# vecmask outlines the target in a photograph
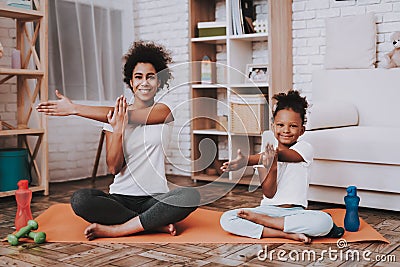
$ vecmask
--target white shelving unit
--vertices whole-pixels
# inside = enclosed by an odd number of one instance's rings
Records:
[[[292,86],[292,43],[291,30],[292,0],[278,0],[256,1],[268,10],[268,33],[257,33],[233,35],[232,24],[231,6],[234,0],[225,0],[226,35],[222,36],[198,37],[197,32],[197,23],[216,21],[216,4],[220,5],[222,1],[212,0],[189,0],[189,16],[190,58],[192,63],[191,72],[191,96],[192,100],[191,113],[191,138],[192,180],[216,181],[215,180],[232,183],[257,184],[257,180],[252,180],[253,172],[250,166],[243,170],[226,174],[209,175],[207,169],[218,169],[222,162],[236,157],[236,152],[239,147],[244,154],[252,154],[259,151],[261,144],[261,132],[248,134],[231,132],[233,118],[230,100],[232,96],[240,96],[261,94],[265,96],[268,104],[273,93],[288,91]],[[267,82],[255,84],[250,81],[246,80],[246,64],[253,64],[253,45],[258,42],[267,42],[269,48],[265,50],[268,60],[269,78]],[[218,74],[223,74],[224,78],[209,84],[201,84],[201,60],[205,55],[210,58]],[[221,103],[219,99],[221,92],[226,95],[226,106],[228,120],[227,127],[221,129],[219,121],[221,111],[219,110]],[[218,50],[221,45],[226,47],[226,67],[223,67],[217,59]],[[226,144],[224,158],[220,158],[221,142]],[[243,118],[244,120],[257,119],[253,118]],[[211,153],[213,149],[217,149],[216,153]],[[269,126],[268,115],[266,119]]]
[[[47,120],[45,116],[37,113],[34,109],[35,104],[37,100],[45,102],[48,98],[48,63],[47,59],[48,49],[47,44],[48,40],[47,4],[47,0],[33,0],[34,9],[30,10],[6,6],[4,3],[0,3],[0,17],[14,19],[16,23],[16,34],[17,40],[16,49],[20,50],[21,54],[21,69],[4,68],[0,68],[0,85],[17,76],[17,125],[11,125],[7,123],[3,130],[0,131],[0,137],[11,136],[16,136],[18,140],[18,147],[22,147],[28,150],[31,172],[33,180],[29,188],[34,192],[39,191],[43,191],[45,195],[48,195],[48,166],[47,129]],[[14,195],[16,190],[11,190],[4,192],[0,192],[0,197]]]

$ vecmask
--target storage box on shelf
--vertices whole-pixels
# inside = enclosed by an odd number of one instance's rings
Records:
[[[261,95],[240,95],[242,96],[235,95],[231,96],[230,101],[230,115],[231,121],[230,126],[230,130],[232,133],[245,134],[260,134],[268,128],[268,112],[267,101],[262,93]]]
[[[240,3],[236,0],[189,0],[189,23],[191,71],[191,95],[192,99],[191,114],[192,119],[191,130],[192,145],[191,149],[192,165],[192,179],[197,180],[228,182],[232,183],[257,184],[257,179],[253,179],[253,170],[249,168],[223,175],[209,169],[218,169],[222,162],[236,157],[236,152],[239,147],[245,154],[251,154],[259,152],[260,148],[262,131],[267,129],[269,113],[268,105],[271,95],[275,93],[289,90],[292,86],[292,70],[291,7],[292,1],[270,0],[257,2],[268,8],[268,14],[280,14],[280,17],[269,17],[269,32],[240,34],[233,30],[233,21],[238,16],[232,14],[232,5]],[[269,81],[257,84],[246,81],[246,65],[253,63],[255,57],[253,47],[259,42],[265,46],[268,41],[268,47],[265,51],[265,58],[269,58]],[[208,84],[201,84],[201,61],[205,55],[216,65],[217,73],[216,83]],[[198,24],[205,23],[226,25],[226,35],[199,37]],[[231,96],[236,96],[240,98],[257,98],[261,95],[267,100],[259,103],[242,103],[231,101]],[[221,46],[226,47],[226,62],[218,62],[217,59]],[[222,111],[219,96],[222,90],[226,96],[226,111]],[[225,16],[221,16],[221,12],[216,16],[216,9],[221,3],[225,4]],[[220,142],[227,142],[227,151],[219,151],[223,146]],[[222,73],[226,76],[222,79],[217,75]],[[240,128],[239,120],[243,122],[244,127]],[[228,125],[223,126],[225,117]]]
[[[16,23],[16,49],[20,51],[20,56],[21,68],[15,69],[8,67],[0,67],[0,85],[5,83],[14,77],[17,77],[16,81],[17,93],[17,124],[13,125],[4,121],[2,123],[2,129],[0,132],[0,137],[11,136],[16,136],[18,141],[18,147],[26,148],[29,156],[29,162],[30,170],[33,180],[30,186],[31,191],[43,191],[46,196],[48,192],[47,145],[47,122],[46,117],[41,115],[34,111],[34,106],[37,101],[46,101],[48,97],[47,50],[47,0],[33,0],[33,9],[31,10],[15,7],[11,7],[4,4],[0,5],[0,17],[14,19]],[[0,197],[14,194],[16,190],[8,190],[10,191],[0,192]],[[0,177],[0,179],[7,179],[7,177]],[[22,177],[19,179],[26,179],[26,177]]]
[[[218,22],[215,21],[211,22],[198,22],[197,26],[198,30],[198,36],[201,37],[221,36],[225,36],[226,34],[226,26],[225,22]]]

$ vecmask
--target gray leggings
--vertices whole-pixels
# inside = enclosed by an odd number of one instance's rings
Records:
[[[91,223],[96,223],[108,225],[122,224],[135,217],[138,216],[142,225],[145,230],[149,230],[181,221],[197,208],[200,202],[200,194],[195,188],[178,188],[169,192],[152,196],[130,196],[114,194],[109,194],[97,189],[82,189],[75,191],[71,198],[71,205],[74,212],[85,220]]]

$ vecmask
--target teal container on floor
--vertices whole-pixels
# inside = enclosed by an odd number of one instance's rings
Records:
[[[6,191],[15,190],[18,188],[17,184],[19,180],[30,180],[29,167],[28,157],[28,153],[27,149],[19,148],[7,148],[3,149],[0,149],[0,191]]]

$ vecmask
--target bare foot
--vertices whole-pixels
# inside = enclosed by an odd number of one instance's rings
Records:
[[[248,220],[261,225],[267,226],[267,221],[272,218],[268,215],[256,213],[248,210],[243,209],[238,211],[238,217]]]
[[[177,232],[176,228],[174,224],[168,224],[168,225],[157,228],[156,231],[165,233],[169,233],[172,236],[176,236]]]
[[[310,240],[312,239],[304,234],[289,234],[292,235],[294,240],[303,242],[305,244],[310,244],[312,240]]]
[[[84,232],[85,236],[88,240],[92,240],[99,237],[117,237],[122,235],[117,232],[117,226],[113,225],[103,225],[95,223],[93,223],[87,227]]]

